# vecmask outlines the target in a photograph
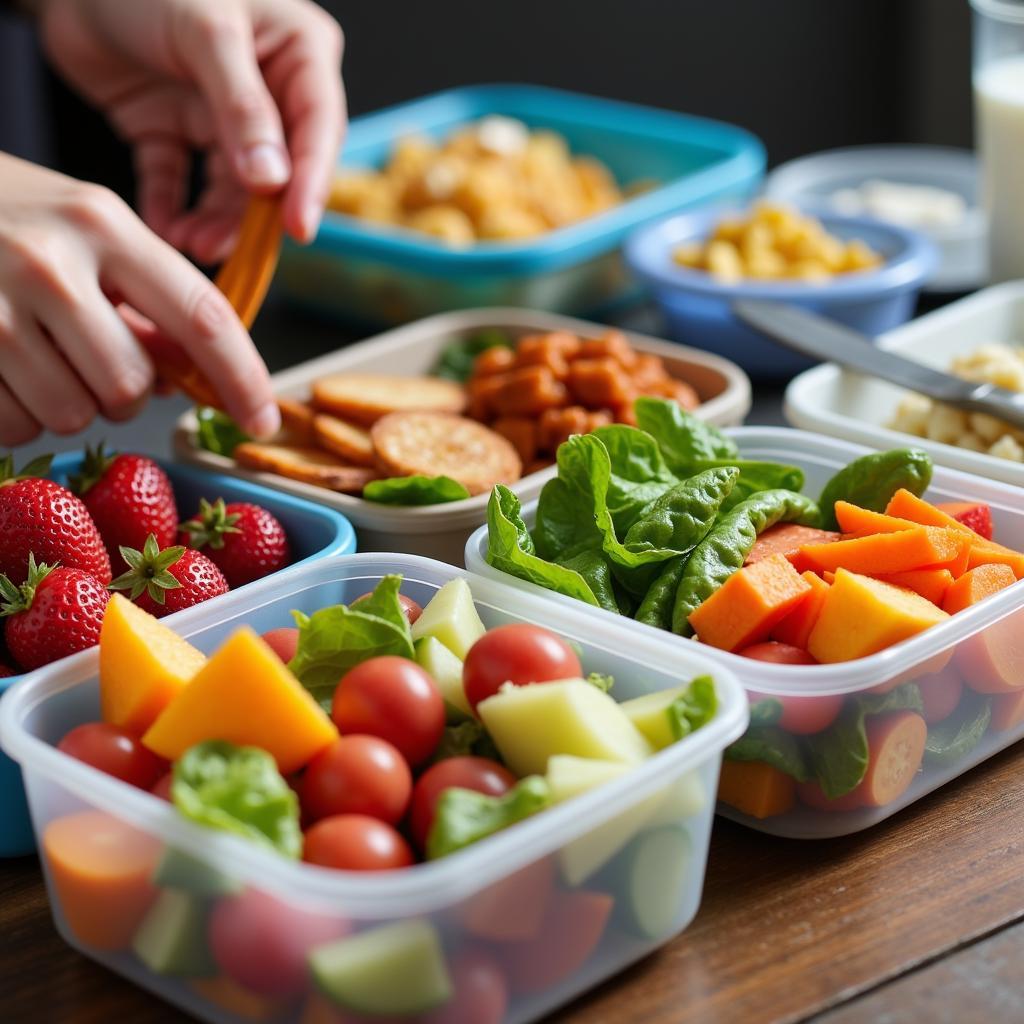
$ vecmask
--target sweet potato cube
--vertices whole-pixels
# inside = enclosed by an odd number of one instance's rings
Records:
[[[827,531],[792,523],[780,523],[763,532],[758,538],[747,557],[745,564],[753,564],[774,554],[782,554],[793,562],[798,572],[802,572],[808,567],[799,565],[799,551],[802,546],[808,544],[824,544],[840,540],[840,534],[832,531]]]
[[[799,575],[784,556],[776,554],[737,571],[689,616],[689,622],[702,642],[727,651],[735,651],[766,639],[772,628],[810,592],[811,585]]]
[[[473,365],[473,377],[485,377],[510,370],[516,362],[516,355],[510,348],[503,346],[495,346],[485,350],[476,356]]]
[[[536,457],[538,450],[538,424],[535,419],[527,417],[502,417],[491,423],[491,429],[504,437],[511,443],[518,453],[523,464],[527,465]]]
[[[541,451],[554,453],[560,445],[572,435],[588,432],[590,423],[588,411],[578,404],[562,408],[545,410],[541,415],[537,425],[538,447]]]
[[[809,568],[818,573],[826,570],[835,571],[841,568],[867,574],[890,573],[922,568],[944,568],[958,560],[965,562],[970,546],[963,536],[951,530],[932,527],[919,527],[891,533],[884,533],[823,544],[804,545],[799,551]]]
[[[967,571],[947,589],[941,605],[948,614],[952,615],[1003,589],[1016,583],[1016,577],[1009,566],[997,563],[978,565]]]
[[[624,368],[631,370],[636,364],[638,356],[621,330],[611,329],[599,338],[583,339],[578,352],[578,358],[588,360],[612,359]]]
[[[652,353],[638,353],[634,364],[630,371],[631,379],[639,391],[665,382],[671,379],[661,357]]]
[[[809,635],[816,622],[829,589],[829,584],[811,571],[805,571],[801,575],[811,588],[803,599],[773,628],[770,634],[771,639],[806,650]]]
[[[922,525],[945,525],[943,524],[925,524],[866,509],[841,500],[834,503],[834,510],[836,519],[842,532],[855,537],[884,533],[898,532]]]
[[[795,803],[795,782],[793,778],[768,763],[755,761],[744,762],[723,759],[719,780],[718,799],[741,812],[758,819],[763,819],[779,815],[791,810]]]
[[[993,564],[1000,564],[1008,566],[1017,580],[1024,579],[1024,554],[999,545],[994,542],[981,540],[972,544],[968,553],[967,569],[972,569],[980,565]]]
[[[941,608],[947,591],[954,581],[953,574],[947,569],[922,569],[886,574],[874,574],[875,578],[914,591]]]
[[[565,405],[567,395],[565,387],[546,366],[530,366],[516,369],[502,376],[503,385],[490,399],[490,405],[497,414],[512,416],[529,416],[536,415],[549,408]]]
[[[833,663],[847,661],[873,654],[948,619],[947,613],[916,593],[839,567],[834,581],[827,594],[817,621],[808,639],[808,650],[821,663]]]
[[[543,335],[532,335],[522,338],[517,347],[515,359],[517,367],[546,366],[558,380],[564,380],[569,372],[569,362],[563,347],[558,344],[558,334],[547,334]]]
[[[631,382],[622,366],[615,360],[610,358],[596,359],[587,359],[579,358],[571,363],[566,384],[576,403],[592,408],[608,408],[624,404],[635,391]]]

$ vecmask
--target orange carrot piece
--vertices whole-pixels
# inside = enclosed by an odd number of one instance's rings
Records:
[[[893,802],[903,794],[913,780],[922,761],[927,734],[927,726],[922,715],[909,711],[898,711],[876,716],[869,716],[865,723],[868,751],[868,767],[864,778],[857,788],[860,792],[862,804],[871,807],[881,807]]]
[[[989,694],[1012,693],[1024,688],[1024,613],[1016,612],[990,625],[983,631],[968,638],[956,647],[954,661],[966,684],[977,692]]]
[[[841,500],[836,502],[834,508],[836,519],[843,533],[857,537],[912,529],[921,525],[942,525],[940,524],[923,524],[907,519],[862,508]]]
[[[835,580],[835,573],[826,569],[821,575],[822,580],[829,585],[833,584]]]
[[[1000,564],[1008,566],[1017,580],[1024,579],[1024,554],[1002,546],[990,541],[980,541],[972,544],[968,554],[968,561],[967,568],[972,569],[980,565],[989,564]]]
[[[516,362],[516,357],[511,349],[503,346],[495,346],[481,352],[474,360],[472,376],[475,378],[489,376],[510,370]]]
[[[792,809],[795,802],[795,780],[772,765],[756,761],[738,761],[723,759],[719,778],[718,799],[739,811],[757,819],[763,819],[783,814]]]
[[[828,583],[810,571],[806,571],[800,575],[810,585],[810,590],[794,609],[785,616],[772,630],[770,634],[771,638],[779,642],[789,644],[798,648],[806,649],[807,642],[829,589]]]
[[[94,949],[110,951],[127,948],[158,892],[150,880],[162,852],[162,843],[102,811],[85,811],[59,818],[49,823],[43,833],[42,850],[59,909],[70,930],[80,942]]]
[[[993,731],[1007,731],[1024,724],[1024,688],[1014,693],[996,694],[992,696],[992,711],[990,727]]]
[[[942,608],[944,598],[949,588],[954,582],[954,575],[947,569],[927,569],[911,570],[888,574],[876,574],[875,578],[913,591]]]
[[[538,414],[550,407],[565,405],[566,391],[564,386],[547,367],[535,365],[516,369],[496,378],[484,378],[484,380],[502,379],[504,385],[490,397],[491,408],[499,414],[511,416],[529,416]]]
[[[502,417],[491,423],[491,429],[504,437],[511,443],[518,453],[523,464],[527,465],[536,457],[538,450],[538,426],[535,419],[528,417]]]
[[[734,651],[766,639],[772,628],[810,592],[812,586],[801,577],[783,555],[776,554],[736,572],[689,616],[689,621],[701,641],[723,650]]]
[[[1003,589],[1016,583],[1016,577],[1011,568],[1005,564],[992,563],[979,565],[967,571],[949,587],[941,605],[946,612],[952,615]]]
[[[604,335],[598,338],[583,339],[578,350],[578,357],[582,359],[594,360],[599,359],[612,359],[627,369],[632,369],[636,363],[638,355],[629,343],[623,332],[616,329],[609,329]]]
[[[969,545],[962,536],[950,530],[927,527],[878,534],[822,544],[804,546],[799,550],[811,569],[817,572],[842,568],[863,574],[890,573],[922,568],[945,567],[958,558],[965,560]]]
[[[974,535],[973,531],[934,505],[904,489],[900,489],[891,498],[885,510],[886,515],[908,520],[926,526],[943,527],[967,532]]]
[[[621,405],[628,400],[634,392],[632,383],[620,363],[613,358],[586,359],[581,357],[571,363],[566,383],[576,403],[592,408],[607,408]]]
[[[753,564],[774,554],[783,554],[792,561],[803,545],[816,543],[820,544],[829,543],[840,539],[840,534],[833,531],[826,531],[791,523],[780,523],[763,532],[758,538],[747,557],[745,564]]]

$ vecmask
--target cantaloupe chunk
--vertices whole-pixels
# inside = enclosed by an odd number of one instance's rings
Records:
[[[858,573],[875,574],[891,573],[923,568],[944,568],[953,563],[962,563],[965,569],[970,543],[960,534],[952,530],[930,527],[919,527],[896,532],[875,534],[822,545],[807,545],[800,550],[811,568],[818,573],[828,570],[837,571],[840,567]]]
[[[866,509],[841,500],[835,503],[835,513],[837,521],[843,533],[857,537],[867,536],[879,533],[897,532],[914,528],[921,525],[943,525],[941,524],[925,524]]]
[[[997,563],[981,564],[967,571],[949,587],[942,602],[943,609],[950,615],[954,614],[1001,590],[1013,585],[1016,581],[1016,577],[1009,566]]]
[[[766,762],[750,761],[738,761],[723,759],[719,782],[718,799],[743,813],[755,818],[762,819],[783,814],[792,809],[795,802],[795,779]]]
[[[956,647],[954,659],[965,683],[975,691],[987,694],[1011,693],[1024,688],[1024,614],[1016,612],[990,625],[981,632],[968,638]]]
[[[233,633],[193,679],[160,715],[142,739],[147,748],[170,760],[175,760],[194,744],[213,738],[241,745],[260,747],[274,756],[283,774],[297,770],[338,737],[337,729],[309,694],[263,640],[251,629],[246,626]]]
[[[821,663],[833,663],[847,661],[875,653],[948,619],[948,614],[916,593],[840,568],[823,604],[821,612],[808,640],[808,650]]]
[[[944,598],[949,588],[954,582],[954,578],[949,569],[922,569],[886,574],[877,574],[875,578],[911,590],[942,608]]]
[[[114,593],[106,607],[100,635],[100,694],[103,720],[140,736],[206,662],[205,656],[167,626],[120,594]]]
[[[812,588],[796,571],[784,555],[775,554],[736,572],[689,616],[689,621],[701,642],[723,650],[736,651],[767,638],[772,628],[794,608]]]
[[[983,564],[1000,564],[1008,566],[1013,572],[1017,580],[1024,579],[1024,554],[1002,546],[993,542],[983,540],[972,544],[969,550],[967,568],[971,569]]]
[[[813,627],[816,622],[829,587],[829,583],[809,570],[800,575],[808,583],[810,590],[804,597],[770,632],[770,638],[805,650],[807,641]]]

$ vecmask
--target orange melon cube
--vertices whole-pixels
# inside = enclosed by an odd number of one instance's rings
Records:
[[[997,563],[979,565],[964,573],[947,591],[942,604],[945,611],[951,615],[963,610],[988,596],[1012,585],[1016,582],[1016,577],[1009,566]]]
[[[942,608],[944,598],[949,588],[954,582],[954,577],[949,569],[920,569],[888,574],[873,574],[875,578],[913,591]]]
[[[801,574],[810,587],[809,593],[773,628],[770,634],[771,639],[805,649],[811,631],[817,619],[829,588],[829,583],[808,570]]]

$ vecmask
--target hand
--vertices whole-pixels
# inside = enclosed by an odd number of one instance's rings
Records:
[[[226,298],[199,270],[145,227],[128,206],[109,190],[77,181],[0,154],[0,444],[11,447],[29,441],[44,427],[61,434],[77,433],[99,413],[117,421],[131,417],[142,406],[153,383],[154,370],[134,327],[142,314],[164,338],[177,342],[216,386],[228,410],[248,433],[263,437],[277,430],[279,419],[266,368]]]
[[[134,147],[139,209],[145,223],[173,245],[204,263],[223,261],[233,245],[247,192],[283,192],[284,229],[300,242],[313,239],[321,217],[345,123],[345,104],[340,72],[343,38],[337,22],[308,0],[37,0],[44,44],[52,63],[91,101],[105,111],[117,131]],[[191,162],[196,150],[205,153],[206,188],[194,211],[184,210]]]

